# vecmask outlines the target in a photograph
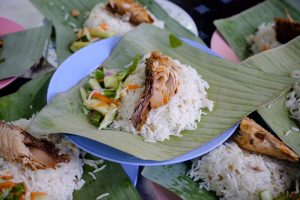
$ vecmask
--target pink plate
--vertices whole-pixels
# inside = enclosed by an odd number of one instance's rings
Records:
[[[215,31],[211,39],[211,45],[210,45],[212,50],[218,54],[226,60],[231,61],[235,63],[239,63],[240,62],[239,58],[238,58],[230,47],[227,43],[217,31]]]
[[[5,18],[1,17],[0,18],[0,36],[10,33],[21,31],[24,29],[22,26],[16,23],[15,22]],[[0,89],[4,88],[5,87],[14,81],[17,77],[11,77],[6,79],[0,80]]]

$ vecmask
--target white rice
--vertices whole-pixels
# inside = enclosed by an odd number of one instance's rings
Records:
[[[277,47],[281,45],[276,39],[276,33],[273,27],[274,25],[274,23],[263,23],[258,27],[258,31],[254,34],[251,35],[246,38],[247,42],[251,47],[251,51],[255,54],[259,53],[263,51],[271,49]]]
[[[144,89],[145,79],[145,59],[151,55],[147,54],[139,63],[136,72],[127,78],[123,86],[121,97],[121,108],[120,108],[116,119],[111,126],[114,128],[119,128],[125,131],[140,134],[148,141],[163,141],[169,138],[170,135],[179,136],[182,130],[193,130],[197,129],[197,124],[196,120],[200,122],[202,113],[202,109],[207,108],[211,112],[213,108],[213,102],[207,98],[207,93],[206,91],[209,87],[208,83],[198,75],[197,71],[190,66],[182,64],[176,59],[175,62],[179,68],[179,88],[177,94],[173,96],[167,104],[156,109],[152,109],[149,113],[147,119],[140,132],[137,132],[133,126],[130,120],[134,110],[135,104],[142,94]],[[134,90],[127,90],[127,84],[136,84],[144,87]]]
[[[135,28],[135,25],[133,25],[128,21],[130,16],[121,16],[117,14],[114,14],[109,11],[104,7],[106,7],[104,3],[100,3],[96,5],[95,5],[85,23],[85,27],[92,28],[99,27],[104,21],[108,26],[108,31],[110,31],[116,34],[117,35],[123,35],[128,32],[134,28]],[[157,19],[149,12],[149,14],[153,17],[154,21],[153,25],[155,25],[161,28],[165,27],[164,26],[164,22]]]
[[[83,173],[83,168],[82,170],[83,163],[79,156],[80,152],[74,145],[64,139],[57,137],[52,137],[51,139],[56,145],[60,152],[71,155],[71,159],[69,163],[59,163],[56,169],[52,169],[36,170],[34,171],[29,168],[22,167],[20,163],[11,163],[4,161],[4,159],[0,157],[0,175],[8,174],[13,176],[13,180],[9,180],[16,183],[24,182],[26,186],[30,192],[45,192],[47,195],[47,199],[56,200],[71,200],[74,189],[79,189],[83,186],[84,182],[81,178]],[[25,197],[29,198],[29,192],[27,192]]]
[[[259,199],[259,193],[265,190],[269,190],[274,197],[278,196],[280,193],[284,192],[290,187],[292,182],[299,178],[300,172],[300,168],[295,165],[274,159],[268,157],[250,153],[239,148],[237,144],[233,142],[230,142],[222,145],[201,158],[194,161],[191,169],[188,174],[195,181],[200,181],[200,188],[204,188],[208,190],[214,190],[221,199],[244,200],[244,199],[251,200]]]
[[[300,122],[300,82],[295,82],[295,84],[293,86],[292,90],[287,96],[287,101],[285,102],[285,106],[288,108],[291,115],[291,118],[293,118]]]

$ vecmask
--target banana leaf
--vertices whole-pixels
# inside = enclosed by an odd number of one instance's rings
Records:
[[[105,61],[104,66],[120,70],[124,66],[129,63],[136,54],[143,55],[153,50],[157,50],[195,68],[211,86],[208,92],[208,97],[214,101],[214,110],[206,116],[203,116],[202,120],[198,125],[198,129],[194,131],[182,131],[183,137],[173,137],[169,140],[162,142],[153,143],[145,142],[141,136],[136,135],[120,131],[106,130],[99,130],[89,123],[82,110],[82,106],[78,91],[79,87],[85,83],[86,79],[83,80],[66,93],[61,93],[37,115],[32,124],[29,131],[36,134],[41,135],[52,133],[70,133],[83,136],[98,141],[145,160],[155,160],[159,161],[171,159],[188,152],[197,147],[204,144],[218,136],[237,122],[244,116],[282,94],[292,84],[293,79],[272,74],[240,66],[213,56],[199,50],[184,43],[175,49],[170,47],[169,40],[170,33],[150,25],[142,25],[125,36],[121,40],[114,49],[110,57]]]
[[[82,177],[86,182],[83,187],[79,190],[73,192],[73,200],[92,199],[96,199],[99,195],[107,193],[109,194],[105,199],[128,199],[137,200],[141,199],[138,193],[123,170],[120,164],[115,163],[107,161],[103,162],[106,166],[105,169],[99,172],[95,173],[96,179],[95,181],[88,173],[95,169],[88,165],[84,165],[83,170],[84,168],[84,173]],[[98,160],[99,159],[89,154],[84,157],[88,159]]]
[[[284,0],[280,1],[276,0],[267,0],[249,9],[231,17],[214,21],[214,23],[218,30],[231,47],[237,56],[242,60],[243,60],[251,56],[251,52],[249,46],[246,41],[246,37],[256,32],[259,26],[264,22],[272,22],[274,17],[280,17],[287,18],[286,10],[295,21],[300,21],[300,13],[296,6],[296,0]]]
[[[185,163],[177,163],[179,164],[167,165],[163,166],[145,167],[142,172],[142,175],[152,181],[164,187],[173,192],[183,199],[186,200],[193,200],[191,199],[200,200],[214,200],[218,199],[215,194],[204,189],[200,189],[198,183],[193,181],[192,179],[186,176],[189,169]]]
[[[35,64],[41,56],[47,40],[50,36],[51,32],[51,23],[47,22],[43,26],[27,30],[6,35],[1,37],[4,42],[3,52],[1,56],[4,60],[4,61],[0,63],[0,80],[6,78],[15,76],[19,76],[23,74]]]
[[[0,120],[11,121],[17,120],[21,118],[30,118],[34,114],[40,110],[47,104],[46,97],[48,85],[51,77],[53,73],[51,72],[40,76],[28,82],[21,87],[18,91],[14,93],[0,98]]]
[[[71,54],[69,48],[71,44],[76,38],[75,33],[71,24],[75,24],[78,28],[82,27],[85,20],[85,13],[89,12],[97,3],[103,2],[107,2],[107,0],[63,0],[65,1],[57,0],[52,0],[46,2],[42,0],[31,0],[35,7],[48,19],[53,22],[55,28],[56,34],[56,48],[58,59],[59,64]],[[165,21],[165,28],[171,31],[178,36],[180,36],[192,39],[201,43],[203,43],[201,39],[196,36],[169,16],[155,1],[151,0],[136,0],[140,3],[145,6],[159,19]],[[72,17],[70,13],[72,9],[78,9],[81,13],[81,15],[77,17]],[[66,15],[70,16],[65,20]]]
[[[298,37],[286,44],[278,48],[270,50],[268,53],[261,53],[275,56],[254,56],[244,61],[243,64],[244,65],[258,69],[265,72],[270,72],[282,75],[283,76],[289,77],[292,71],[300,69],[300,61],[299,57],[300,47],[300,37]],[[258,110],[258,112],[269,126],[277,135],[287,145],[291,148],[300,156],[300,146],[299,133],[291,130],[290,134],[286,135],[284,134],[292,127],[298,127],[299,123],[289,117],[289,111],[285,108],[284,103],[286,101],[286,97],[287,93],[286,93],[269,105],[265,106]]]

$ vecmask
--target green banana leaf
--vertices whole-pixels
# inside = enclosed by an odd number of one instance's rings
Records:
[[[88,12],[98,3],[103,2],[107,2],[107,0],[63,0],[65,1],[57,0],[52,0],[46,2],[42,0],[30,0],[44,16],[48,19],[53,22],[55,28],[56,34],[56,48],[58,59],[59,64],[71,54],[69,48],[71,44],[76,38],[73,28],[69,23],[75,24],[78,28],[82,27],[85,20],[84,15]],[[189,38],[196,41],[205,44],[199,38],[182,26],[168,15],[155,1],[151,0],[136,0],[140,3],[145,6],[159,19],[165,21],[165,28],[171,31],[178,36]],[[72,17],[70,13],[72,9],[78,9],[81,13],[81,15],[77,17]],[[68,20],[64,20],[66,15],[69,15]]]
[[[249,46],[246,41],[246,37],[256,32],[259,26],[264,22],[272,22],[274,17],[280,17],[287,18],[286,11],[290,14],[293,19],[300,22],[300,13],[296,6],[297,0],[284,0],[280,1],[276,0],[267,0],[249,9],[231,17],[214,21],[214,23],[218,30],[231,47],[237,56],[242,60],[243,60],[251,56],[251,52]]]
[[[40,110],[47,104],[46,97],[48,85],[53,73],[51,72],[40,76],[28,82],[21,87],[18,91],[14,93],[0,98],[0,120],[11,121],[17,120],[21,118],[30,118],[32,115]]]
[[[167,165],[163,166],[145,167],[142,172],[142,175],[152,181],[164,187],[173,192],[183,199],[186,200],[214,200],[218,199],[213,192],[209,192],[204,189],[200,189],[198,183],[193,181],[192,179],[186,176],[189,169],[185,163],[177,163],[179,164]]]
[[[208,97],[214,101],[214,110],[206,116],[203,116],[202,120],[198,125],[198,129],[194,131],[182,131],[183,137],[173,137],[169,140],[162,142],[153,143],[145,142],[141,136],[136,135],[120,131],[106,130],[99,130],[89,123],[82,110],[82,106],[78,91],[79,87],[85,83],[85,79],[66,93],[61,93],[36,116],[30,128],[30,132],[37,134],[43,135],[51,133],[70,133],[79,135],[90,138],[128,153],[145,160],[156,160],[158,161],[171,159],[188,152],[195,148],[204,144],[218,136],[237,122],[244,116],[255,110],[283,93],[285,89],[289,88],[294,79],[279,76],[240,66],[208,54],[188,45],[184,43],[175,49],[170,47],[169,40],[170,33],[150,25],[141,25],[136,29],[123,37],[103,65],[109,68],[121,70],[123,66],[129,63],[136,54],[143,55],[153,50],[157,50],[195,68],[211,86],[208,92]]]
[[[99,195],[107,193],[110,195],[102,199],[124,199],[137,200],[141,199],[137,191],[132,184],[122,168],[120,164],[114,163],[105,160],[104,165],[106,165],[105,169],[99,172],[95,173],[96,179],[95,181],[88,173],[95,169],[89,166],[90,165],[86,165],[82,168],[84,169],[84,173],[82,177],[86,182],[83,187],[79,190],[73,192],[73,199],[75,200],[92,199],[96,199]],[[84,158],[97,160],[99,159],[89,154],[87,154]]]
[[[47,22],[43,26],[27,30],[6,35],[1,37],[4,42],[3,54],[1,55],[1,59],[4,58],[5,60],[0,63],[0,80],[6,78],[15,76],[19,76],[23,74],[35,64],[41,56],[47,40],[50,36],[51,32],[51,23]]]
[[[289,77],[292,71],[300,69],[300,61],[299,57],[300,47],[300,37],[298,37],[286,44],[278,48],[270,50],[268,53],[262,53],[262,55],[266,54],[271,55],[277,55],[275,56],[254,56],[244,61],[243,64],[250,68],[252,67],[260,70],[266,72],[270,72],[282,75],[283,76]],[[292,127],[298,127],[299,123],[289,117],[289,111],[285,108],[284,103],[286,99],[287,92],[279,98],[268,106],[265,106],[258,110],[258,113],[262,116],[264,120],[277,135],[286,144],[291,148],[300,156],[300,147],[299,132],[292,131],[287,135],[284,134]]]

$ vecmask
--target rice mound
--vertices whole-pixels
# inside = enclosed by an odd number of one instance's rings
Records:
[[[295,82],[295,84],[293,86],[292,91],[288,93],[287,97],[288,99],[285,103],[285,107],[287,107],[288,108],[292,118],[293,118],[300,122],[300,88],[300,82]]]
[[[115,14],[112,13],[106,9],[106,4],[102,3],[98,3],[100,4],[95,5],[93,9],[91,10],[90,14],[85,23],[85,27],[92,28],[98,27],[104,22],[108,24],[108,30],[115,33],[117,35],[123,35],[135,28],[135,26],[130,23],[129,20],[129,16],[126,15],[122,16]],[[164,28],[164,22],[157,19],[150,13],[149,13],[154,20],[153,26],[154,25],[155,25],[161,28]]]
[[[0,175],[6,174],[10,174],[14,177],[10,181],[18,183],[24,182],[26,186],[30,192],[43,192],[47,193],[47,199],[56,200],[71,200],[74,189],[80,189],[79,183],[83,173],[83,168],[82,170],[83,163],[79,156],[80,152],[75,146],[66,140],[62,138],[57,137],[53,137],[51,140],[57,144],[56,146],[60,151],[60,153],[66,153],[71,155],[71,159],[69,163],[59,163],[56,169],[42,169],[33,171],[30,168],[24,167],[19,163],[13,163],[7,162],[2,158],[0,156]],[[26,192],[26,196],[30,196],[29,192]]]
[[[274,197],[286,191],[294,180],[300,176],[300,168],[294,165],[265,156],[250,153],[241,149],[235,142],[230,142],[219,146],[219,147],[199,159],[194,160],[192,167],[188,174],[194,181],[200,181],[200,188],[204,188],[208,190],[212,190],[223,199],[234,200],[241,199],[254,200],[259,199],[259,193],[265,190],[269,190]]]
[[[276,39],[276,33],[273,27],[274,25],[274,23],[263,23],[258,27],[258,31],[254,34],[251,35],[246,38],[247,43],[252,47],[250,48],[253,53],[253,54],[257,54],[263,51],[271,49],[277,47],[281,45]]]
[[[116,118],[111,127],[116,129],[120,129],[128,132],[132,132],[136,134],[140,134],[144,137],[146,141],[163,141],[169,138],[170,135],[181,136],[180,132],[183,130],[193,130],[197,129],[197,120],[199,123],[201,119],[201,115],[206,114],[201,110],[207,107],[210,112],[213,108],[213,102],[207,98],[207,93],[206,91],[209,87],[208,83],[199,76],[196,70],[190,66],[182,64],[177,60],[174,60],[179,67],[180,75],[178,92],[170,100],[167,104],[156,109],[152,109],[149,113],[147,119],[140,132],[137,132],[135,128],[134,128],[130,119],[134,111],[135,105],[137,101],[143,93],[145,82],[145,59],[151,55],[147,54],[139,63],[136,72],[128,77],[124,83],[121,98],[121,105]],[[127,90],[127,85],[130,84],[142,85],[144,87],[134,90]]]

